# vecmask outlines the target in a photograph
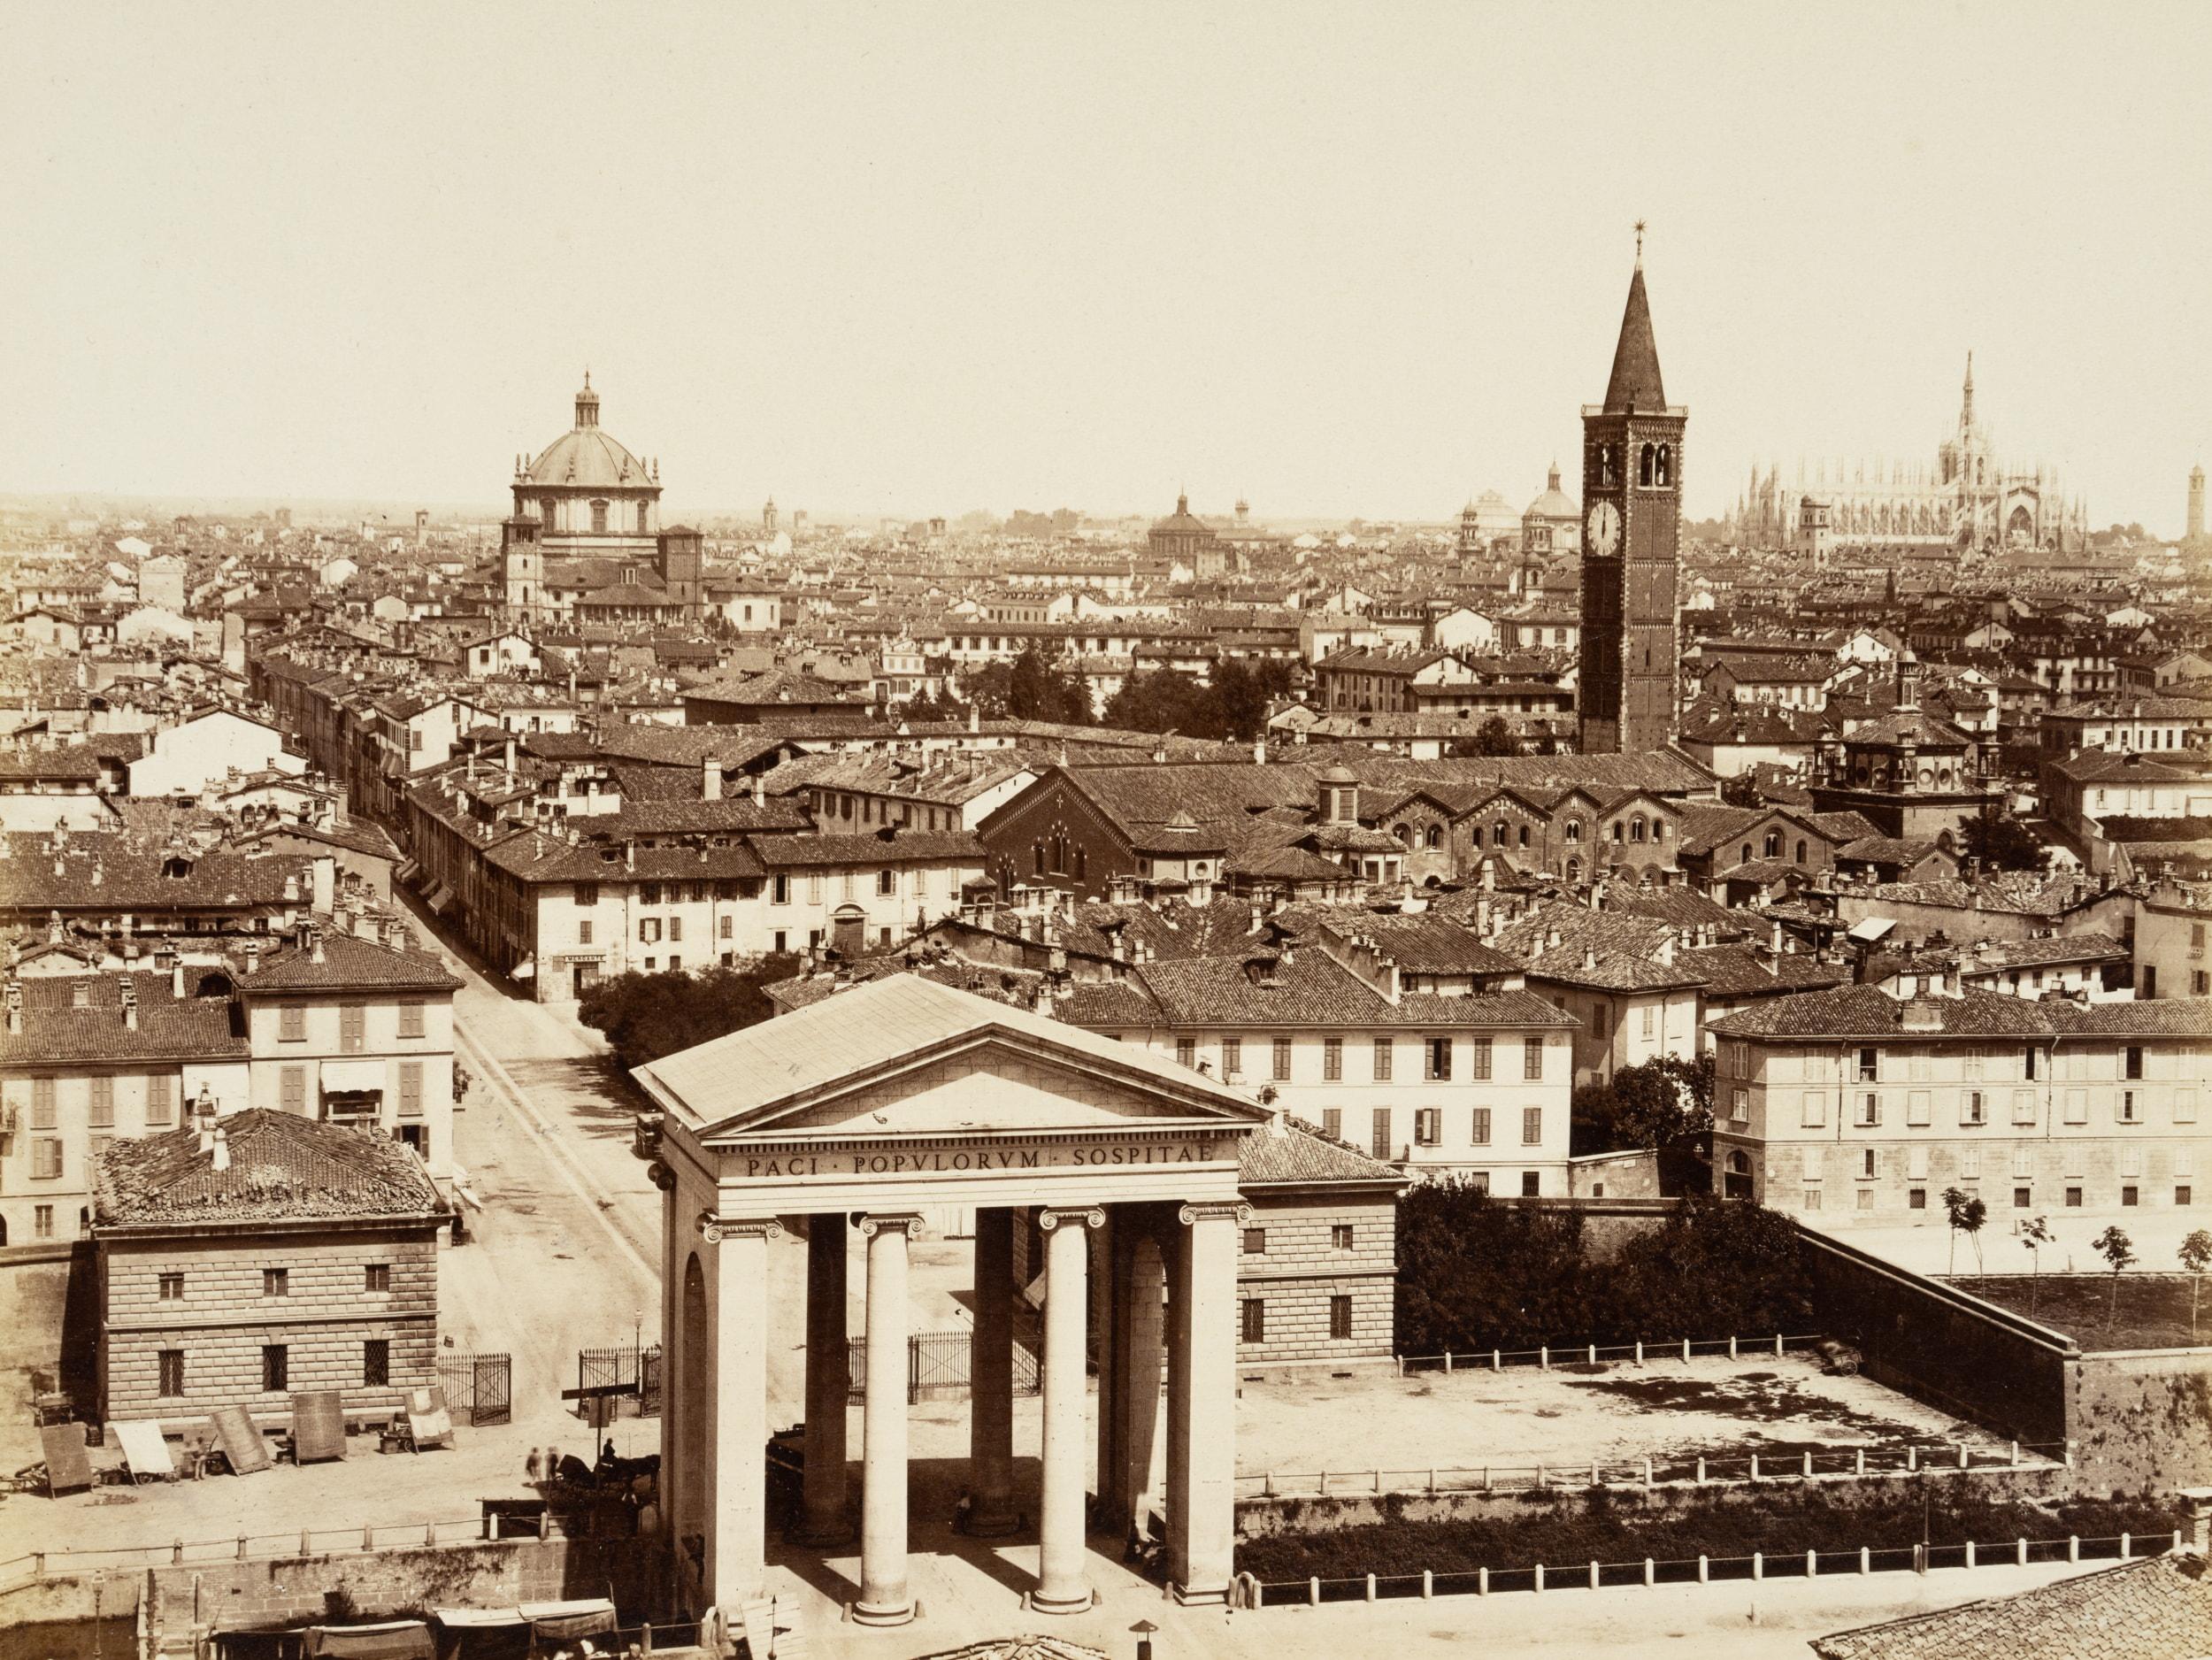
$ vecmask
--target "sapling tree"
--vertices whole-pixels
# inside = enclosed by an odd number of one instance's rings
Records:
[[[2055,1241],[2046,1216],[2038,1215],[2019,1228],[2022,1245],[2030,1251],[2032,1258],[2032,1315],[2038,1310],[2039,1292],[2039,1253],[2041,1249]]]
[[[1985,1202],[1956,1187],[1945,1189],[1942,1196],[1951,1233],[1950,1244],[1951,1272],[1955,1272],[1955,1247],[1958,1235],[1963,1232],[1973,1241],[1978,1268],[1981,1263],[1978,1235],[1986,1221],[1987,1209]]]
[[[2178,1257],[2192,1280],[2192,1343],[2198,1342],[2198,1321],[2201,1281],[2208,1270],[2212,1270],[2212,1233],[2200,1228],[2193,1232],[2185,1239],[2178,1249]]]
[[[2116,1320],[2117,1288],[2121,1273],[2137,1260],[2131,1241],[2127,1233],[2116,1226],[2109,1226],[2093,1242],[2093,1246],[2105,1259],[2109,1265],[2113,1278],[2108,1319],[2108,1336]]]

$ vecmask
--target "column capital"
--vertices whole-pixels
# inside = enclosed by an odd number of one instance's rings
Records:
[[[1049,1233],[1064,1224],[1072,1227],[1094,1229],[1103,1227],[1106,1215],[1101,1206],[1041,1206],[1035,1216],[1040,1231]]]
[[[910,1239],[919,1236],[925,1230],[924,1219],[918,1213],[902,1212],[899,1213],[867,1213],[857,1216],[855,1219],[858,1230],[864,1236],[872,1238],[879,1232],[896,1231],[905,1233]]]
[[[1202,1201],[1182,1203],[1179,1208],[1177,1220],[1186,1227],[1204,1220],[1228,1220],[1241,1226],[1248,1222],[1253,1212],[1250,1204],[1240,1199],[1235,1201]]]
[[[719,1244],[726,1240],[745,1239],[773,1240],[783,1236],[780,1222],[772,1218],[745,1218],[720,1216],[711,1211],[702,1211],[697,1219],[698,1233],[708,1244]]]

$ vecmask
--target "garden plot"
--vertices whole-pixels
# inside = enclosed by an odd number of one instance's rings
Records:
[[[1828,1376],[1809,1356],[1655,1360],[1644,1365],[1556,1365],[1549,1370],[1466,1370],[1402,1378],[1378,1369],[1356,1377],[1242,1383],[1237,1427],[1239,1475],[1423,1469],[1586,1471],[1593,1461],[1617,1466],[1651,1457],[1659,1464],[1694,1467],[1695,1460],[1793,1459],[1804,1455],[1970,1445],[1987,1457],[2006,1445],[1970,1426],[1858,1376]]]

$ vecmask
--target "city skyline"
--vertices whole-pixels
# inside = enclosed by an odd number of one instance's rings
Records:
[[[1523,506],[1556,457],[1577,495],[1576,412],[1599,395],[1634,219],[1650,221],[1647,266],[1661,346],[1701,431],[1683,469],[1686,514],[1721,517],[1755,465],[1924,458],[1949,427],[1969,350],[1996,443],[2061,467],[2093,519],[2179,534],[2186,473],[2212,446],[2212,318],[2189,292],[2212,250],[2188,75],[2212,35],[2200,13],[2149,8],[2091,22],[2048,10],[1854,11],[1775,36],[1749,11],[1715,12],[1694,38],[1601,9],[1407,10],[1342,38],[1322,11],[1025,16],[782,13],[655,18],[628,81],[604,75],[579,14],[555,12],[523,32],[496,6],[334,47],[310,20],[280,12],[217,35],[151,12],[32,23],[26,60],[44,66],[1,119],[27,165],[0,188],[30,259],[2,275],[22,398],[2,489],[19,493],[495,503],[513,455],[551,442],[588,364],[621,440],[662,464],[675,518],[779,501],[844,517],[1077,507],[1103,516],[1165,513],[1179,490],[1221,515],[1242,495],[1264,519],[1445,520],[1483,489]],[[175,96],[211,78],[218,48],[235,81],[221,99]],[[1917,49],[1900,64],[1888,38],[1910,18]]]

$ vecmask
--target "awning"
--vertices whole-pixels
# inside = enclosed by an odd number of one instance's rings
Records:
[[[612,1602],[604,1598],[544,1602],[525,1602],[518,1605],[518,1611],[531,1626],[534,1635],[542,1638],[575,1638],[616,1630],[616,1611]]]
[[[494,1628],[523,1625],[525,1621],[520,1610],[514,1607],[498,1608],[440,1608],[433,1610],[433,1618],[440,1625],[450,1630]]]
[[[410,857],[403,859],[396,868],[394,873],[396,879],[403,882],[411,882],[420,871],[421,867],[419,862]]]
[[[302,1632],[303,1654],[308,1656],[334,1656],[337,1660],[434,1660],[435,1649],[426,1622],[411,1620],[349,1626],[309,1625]]]
[[[511,977],[518,980],[529,980],[534,979],[537,971],[534,957],[525,957],[510,971]]]
[[[381,1059],[326,1059],[321,1063],[319,1072],[321,1088],[326,1095],[339,1092],[382,1093],[388,1083],[387,1063]]]
[[[449,889],[441,885],[433,888],[425,902],[434,913],[442,915],[452,903],[452,895]]]

